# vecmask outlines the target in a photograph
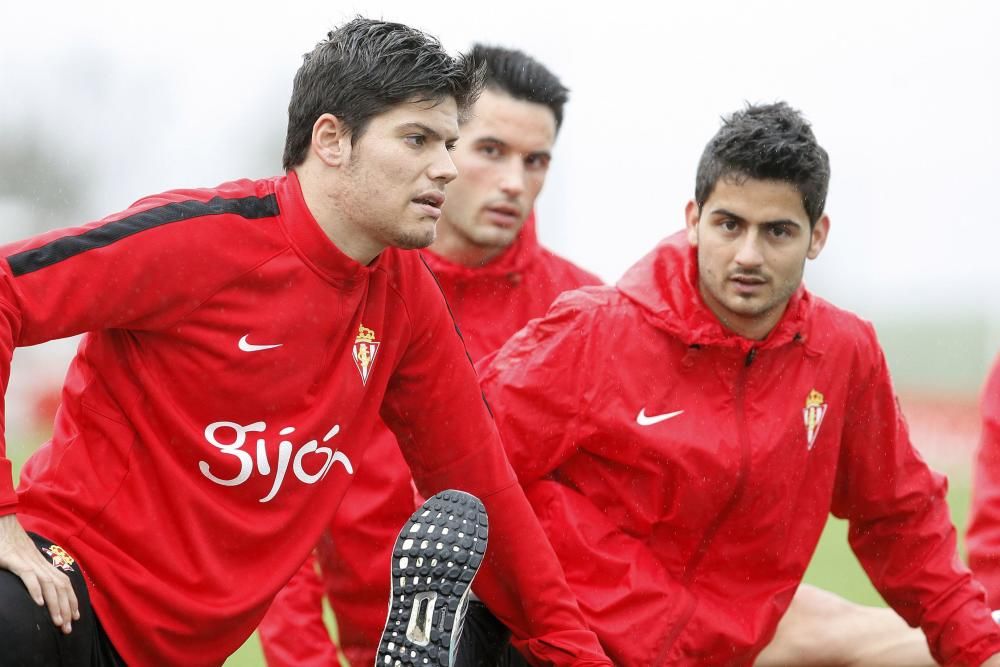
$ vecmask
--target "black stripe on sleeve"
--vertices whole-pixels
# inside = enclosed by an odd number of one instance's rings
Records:
[[[277,216],[279,212],[276,196],[272,194],[263,197],[248,197],[233,199],[216,197],[206,202],[192,200],[171,203],[140,212],[100,226],[79,235],[58,238],[40,247],[11,255],[7,259],[14,276],[18,277],[50,266],[90,250],[105,247],[137,233],[168,224],[210,215],[233,214],[249,219],[257,219]]]
[[[463,346],[468,362],[473,368],[474,373],[478,379],[478,373],[475,372],[475,363],[472,358],[464,341],[464,337],[459,326],[439,280],[420,251],[416,251],[421,262],[432,277],[445,303],[447,311],[452,321],[455,331],[459,338]],[[488,402],[484,391],[480,390],[481,397],[491,417],[495,420],[495,416],[491,407]]]

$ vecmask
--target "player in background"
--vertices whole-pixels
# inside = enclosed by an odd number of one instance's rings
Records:
[[[533,321],[480,365],[481,380],[513,465],[559,557],[584,614],[616,665],[751,664],[769,642],[796,591],[830,512],[850,521],[849,542],[880,593],[909,624],[922,627],[935,659],[953,665],[1000,665],[1000,637],[980,587],[957,559],[955,534],[944,498],[945,482],[913,451],[873,326],[809,293],[801,283],[805,261],[820,255],[831,224],[824,211],[830,171],[828,157],[799,113],[780,103],[749,107],[728,117],[705,149],[697,171],[695,198],[686,207],[686,231],[669,237],[625,274],[615,287],[587,288],[562,295],[543,319]],[[461,655],[460,664],[481,664],[496,648],[477,646]]]
[[[981,398],[981,434],[975,462],[972,505],[966,539],[970,567],[976,576],[985,586],[990,603],[995,607],[1000,607],[1000,357],[998,357],[989,373]]]
[[[510,468],[462,342],[435,280],[415,250],[432,243],[447,185],[457,174],[449,152],[457,140],[459,118],[480,92],[481,75],[468,60],[449,57],[435,38],[403,25],[358,18],[333,31],[306,56],[294,80],[284,158],[285,176],[154,195],[100,221],[0,247],[0,370],[6,383],[13,347],[87,332],[68,372],[53,437],[25,463],[16,493],[10,481],[10,464],[0,448],[0,625],[5,663],[218,665],[252,633],[274,596],[315,546],[355,473],[381,419],[392,431],[423,495],[458,487],[481,498],[489,514],[490,546],[476,589],[516,630],[532,660],[542,664],[609,665],[568,590],[562,571]],[[446,629],[460,626],[461,616],[445,615]]]
[[[477,44],[466,57],[486,67],[486,87],[460,127],[460,139],[452,154],[459,176],[449,187],[434,243],[421,253],[439,281],[473,361],[494,350],[532,318],[543,316],[556,296],[566,290],[601,283],[598,278],[542,247],[537,240],[532,210],[545,181],[569,90],[543,65],[521,51]],[[339,657],[322,621],[322,596],[326,594],[337,620],[341,650],[352,666],[372,665],[384,621],[389,590],[386,574],[396,535],[413,508],[412,478],[391,431],[382,427],[374,437],[365,455],[366,465],[358,471],[316,553],[276,599],[258,629],[268,665],[337,665]],[[316,573],[317,560],[322,579]]]

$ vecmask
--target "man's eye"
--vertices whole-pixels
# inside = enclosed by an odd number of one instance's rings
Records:
[[[412,135],[406,135],[403,140],[409,145],[415,147],[419,147],[423,146],[426,142],[426,137],[418,134]]]
[[[738,223],[734,220],[724,220],[721,225],[726,231],[736,231],[738,227]]]
[[[451,142],[446,144],[446,149],[450,152],[452,152],[456,150],[457,144],[453,142]]]
[[[500,155],[500,151],[498,147],[494,145],[487,144],[479,147],[479,152],[486,157],[497,157]]]
[[[780,238],[790,236],[790,231],[787,226],[783,225],[776,225],[771,227],[771,231],[772,235]]]
[[[548,156],[540,155],[532,155],[525,158],[525,163],[528,168],[537,169],[543,169],[548,167],[550,158]]]

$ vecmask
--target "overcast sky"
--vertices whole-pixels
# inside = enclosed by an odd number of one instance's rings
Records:
[[[120,210],[140,196],[177,186],[211,186],[227,179],[278,173],[289,85],[302,56],[330,28],[357,13],[407,22],[439,36],[450,51],[462,50],[477,40],[522,48],[550,66],[573,91],[549,180],[540,202],[541,236],[550,246],[612,281],[661,237],[681,227],[683,206],[692,193],[696,161],[722,115],[749,101],[787,100],[806,114],[832,159],[833,175],[828,207],[833,223],[830,241],[822,256],[806,270],[811,289],[864,315],[919,311],[1000,313],[1000,215],[992,202],[1000,172],[1000,39],[1000,2],[720,2],[648,3],[617,1],[598,11],[586,4],[509,0],[491,5],[479,2],[172,1],[168,2],[20,2],[5,8],[0,26],[0,131],[44,134],[53,167],[83,169],[92,186],[70,225]],[[20,209],[6,202],[3,239],[17,233]],[[24,187],[29,209],[45,181]]]

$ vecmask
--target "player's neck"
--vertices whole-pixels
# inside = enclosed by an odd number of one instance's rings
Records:
[[[350,206],[345,207],[341,198],[330,190],[329,183],[307,163],[297,167],[296,171],[306,206],[320,227],[335,246],[344,254],[363,265],[369,265],[384,248],[372,239],[352,222]]]
[[[702,301],[726,329],[742,337],[752,340],[759,341],[764,340],[777,325],[784,313],[788,304],[787,300],[767,311],[756,315],[744,316],[730,310],[713,298],[708,290],[699,288]]]
[[[505,251],[507,247],[481,246],[472,244],[459,236],[449,231],[439,222],[438,233],[433,243],[429,248],[433,253],[453,263],[473,269],[482,267],[492,262]]]

